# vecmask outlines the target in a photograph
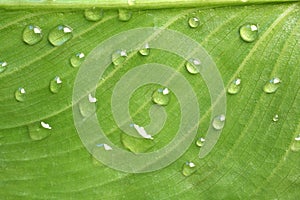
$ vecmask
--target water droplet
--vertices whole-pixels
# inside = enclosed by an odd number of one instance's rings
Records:
[[[94,103],[97,102],[97,99],[90,94],[88,95],[88,99],[90,103]]]
[[[128,0],[128,5],[130,6],[135,5],[135,0]]]
[[[139,50],[139,53],[144,56],[148,56],[150,53],[150,48],[148,43],[147,42],[143,48]]]
[[[235,79],[229,86],[227,92],[230,94],[237,94],[240,90],[241,83],[241,79],[237,78],[239,79]]]
[[[95,146],[99,147],[103,147],[104,149],[104,150],[108,151],[112,150],[112,147],[107,144],[103,143],[105,144],[98,144]]]
[[[49,125],[44,122],[39,122],[41,123],[35,123],[28,125],[28,127],[29,135],[32,140],[41,140],[51,135],[51,127]]]
[[[119,9],[118,12],[119,12],[118,16],[120,21],[125,21],[123,22],[128,21],[130,20],[132,16],[132,12],[130,10],[124,9]]]
[[[73,36],[72,31],[73,31],[71,27],[64,25],[59,25],[53,29],[49,32],[48,39],[50,43],[54,46],[60,46],[71,39]]]
[[[51,130],[52,128],[50,125],[42,121],[41,124],[41,125],[43,128]]]
[[[90,94],[89,94],[87,98],[82,99],[79,104],[79,108],[80,112],[83,117],[88,117],[93,114],[94,114],[96,110],[94,104],[96,101],[97,103],[97,99]]]
[[[126,50],[119,50],[115,51],[112,55],[112,60],[113,64],[117,66],[118,65],[119,65],[125,61],[127,56]]]
[[[79,67],[84,60],[85,56],[84,53],[80,52],[81,53],[78,53],[74,55],[70,58],[70,62],[73,67]]]
[[[275,122],[277,122],[279,120],[279,116],[276,114],[273,118],[272,120]]]
[[[291,150],[295,152],[296,152],[300,151],[300,133],[298,136],[294,138],[293,144],[291,146]]]
[[[33,45],[36,44],[41,41],[43,36],[41,28],[37,26],[33,25],[29,25],[28,27],[27,25],[23,31],[23,41],[29,45]]]
[[[61,81],[60,77],[56,76],[53,80],[50,81],[50,91],[53,93],[58,93],[62,87],[62,79]]]
[[[186,62],[185,66],[187,71],[191,74],[197,74],[199,73],[199,69],[198,68],[201,64],[201,62],[197,59],[192,59],[194,58],[190,59]]]
[[[199,147],[202,147],[205,141],[205,139],[204,138],[200,138],[196,141],[196,145]]]
[[[145,127],[142,127],[136,124],[133,124],[134,129],[135,128],[139,135],[146,139],[150,139],[153,140],[153,137],[147,133],[145,129],[143,128]]]
[[[98,21],[102,19],[103,17],[103,9],[94,7],[92,8],[86,9],[84,13],[85,18],[90,21]]]
[[[191,17],[190,19],[189,17],[188,23],[191,28],[195,28],[199,26],[200,24],[200,22],[198,18],[196,17]]]
[[[267,82],[263,88],[263,91],[266,93],[273,93],[278,89],[279,85],[281,82],[281,80],[280,79],[276,77],[277,78],[274,78]]]
[[[0,73],[4,72],[7,68],[7,62],[3,61],[0,61]]]
[[[21,87],[19,88],[15,91],[15,99],[20,102],[23,102],[26,98],[26,92],[24,88]]]
[[[169,91],[166,87],[165,89],[159,89],[155,91],[154,92],[152,95],[152,101],[155,103],[159,105],[164,106],[168,104],[170,99],[169,95]]]
[[[225,115],[222,114],[222,115],[217,116],[213,119],[212,124],[212,125],[216,130],[220,130],[224,127],[225,123]]]
[[[184,163],[182,170],[182,174],[185,176],[189,176],[195,172],[196,170],[195,164],[192,162],[188,162]]]
[[[258,36],[258,26],[254,24],[243,24],[245,25],[241,26],[239,30],[240,36],[244,41],[249,42],[253,42]]]

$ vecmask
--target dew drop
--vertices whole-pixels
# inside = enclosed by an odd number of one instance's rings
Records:
[[[196,145],[199,147],[202,147],[205,141],[205,139],[204,138],[200,138],[196,141]]]
[[[276,116],[275,114],[272,120],[275,122],[277,122],[279,119],[279,117],[277,113]]]
[[[86,97],[87,98],[82,99],[79,104],[79,110],[82,116],[84,117],[88,117],[93,114],[94,114],[96,110],[94,105],[97,101],[97,99],[90,94]]]
[[[264,85],[263,90],[266,93],[272,93],[276,92],[277,88],[278,90],[279,85],[281,82],[282,81],[278,78],[276,77],[274,78],[269,81]]]
[[[28,127],[29,135],[31,139],[36,141],[41,140],[45,138],[46,138],[51,135],[51,129],[50,125],[44,122],[38,122],[40,123],[35,123],[28,125]]]
[[[21,102],[25,101],[26,97],[26,92],[24,88],[21,87],[19,88],[15,91],[15,99],[20,102]]]
[[[148,56],[150,53],[150,48],[148,43],[147,42],[143,48],[139,50],[139,53],[143,56]]]
[[[250,23],[246,24],[245,24],[241,26],[239,30],[240,36],[244,41],[249,42],[253,42],[258,36],[258,26],[254,24],[248,24]]]
[[[125,21],[123,22],[128,21],[130,20],[132,16],[132,12],[130,10],[124,9],[120,9],[118,10],[119,14],[118,12],[118,17],[120,21]]]
[[[162,106],[166,106],[169,102],[170,98],[169,96],[169,92],[168,88],[164,88],[166,89],[159,89],[155,91],[154,92],[152,95],[152,101],[157,104]]]
[[[23,41],[29,45],[33,45],[36,44],[41,41],[43,36],[41,28],[37,26],[33,25],[29,25],[28,27],[27,25],[23,31]]]
[[[60,46],[64,44],[66,42],[70,40],[73,36],[72,31],[73,31],[71,27],[64,25],[58,25],[58,26],[54,28],[49,32],[48,39],[50,43],[54,46]]]
[[[3,61],[0,61],[0,73],[4,72],[7,68],[7,62]]]
[[[76,55],[71,56],[70,61],[71,65],[74,67],[79,67],[82,63],[83,62],[85,57],[84,53],[80,52],[78,53],[74,54]]]
[[[112,147],[107,144],[103,143],[105,144],[98,144],[95,146],[99,147],[103,147],[104,150],[108,151],[112,150]]]
[[[196,17],[191,17],[190,19],[189,17],[188,23],[191,28],[195,28],[199,26],[200,24],[200,22],[198,18]]]
[[[118,50],[113,53],[112,54],[112,61],[115,66],[119,65],[125,61],[127,56],[126,50]]]
[[[53,93],[57,93],[61,90],[62,86],[62,79],[61,81],[60,77],[56,76],[53,80],[50,81],[50,91]]]
[[[99,21],[103,18],[103,14],[104,12],[102,8],[98,8],[95,7],[87,9],[84,11],[84,15],[87,20],[92,21]]]
[[[185,176],[189,176],[195,172],[196,171],[196,167],[195,167],[196,165],[192,162],[188,162],[184,163],[182,170],[182,174]]]
[[[241,83],[241,79],[237,78],[239,79],[235,79],[229,86],[227,92],[230,94],[237,94],[240,90]]]
[[[291,146],[291,150],[295,152],[296,152],[300,151],[300,134],[296,137],[295,137],[293,142]]]
[[[220,130],[224,127],[225,123],[225,115],[221,114],[223,115],[216,116],[213,120],[212,123],[213,128],[217,129],[215,130]]]
[[[201,62],[197,59],[192,59],[194,58],[190,59],[186,62],[185,66],[187,71],[191,74],[197,74],[199,73],[199,69],[198,69],[201,64]]]

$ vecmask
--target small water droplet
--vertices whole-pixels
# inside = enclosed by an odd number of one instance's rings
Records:
[[[3,61],[0,61],[0,73],[4,72],[7,68],[7,62]]]
[[[99,147],[103,147],[104,149],[104,150],[108,151],[112,150],[112,147],[107,144],[103,143],[105,144],[98,144],[95,146]]]
[[[187,71],[191,74],[197,74],[199,73],[199,69],[198,68],[201,64],[201,62],[197,59],[192,59],[194,58],[190,59],[186,62],[185,66]]]
[[[97,102],[97,99],[90,94],[87,97],[87,98],[82,99],[79,104],[79,108],[80,112],[83,117],[88,117],[93,114],[94,114],[96,110],[94,104],[95,103]]]
[[[51,130],[52,128],[50,125],[45,122],[41,121],[41,125],[43,128]]]
[[[76,55],[71,56],[70,61],[71,65],[74,67],[79,67],[84,60],[85,56],[84,53],[80,52],[78,53],[74,54]]]
[[[213,119],[212,124],[212,125],[216,130],[220,130],[224,127],[225,123],[225,115],[222,114],[222,115],[217,116]]]
[[[264,85],[263,90],[266,93],[272,93],[276,92],[277,88],[278,90],[279,85],[281,82],[282,81],[278,78],[276,77],[274,78],[269,81]]]
[[[21,87],[19,88],[15,91],[15,99],[20,102],[23,102],[26,98],[26,92],[24,88]]]
[[[127,56],[126,50],[119,50],[115,51],[112,55],[112,61],[115,66],[119,65],[125,61]]]
[[[202,138],[200,138],[196,141],[196,145],[199,147],[202,147],[205,141],[205,139],[201,137]]]
[[[130,6],[135,5],[135,0],[128,0],[128,5]]]
[[[275,122],[277,122],[279,120],[279,116],[276,114],[273,118],[272,120]]]
[[[60,46],[71,39],[73,36],[72,31],[73,31],[71,27],[64,25],[59,25],[57,26],[49,32],[48,39],[50,43],[54,46]]]
[[[291,150],[295,152],[296,152],[300,151],[300,133],[298,136],[294,138],[293,144],[291,146]]]
[[[241,83],[241,79],[237,78],[239,79],[235,79],[229,86],[227,92],[230,94],[237,94],[240,90]]]
[[[169,95],[169,91],[168,88],[164,88],[166,89],[161,89],[155,90],[153,94],[152,95],[152,101],[157,104],[163,106],[167,105],[168,104],[170,99]]]
[[[189,176],[195,172],[196,171],[196,167],[195,167],[196,165],[192,162],[188,162],[184,163],[182,170],[182,174],[185,176]]]
[[[34,25],[29,25],[28,27],[27,25],[23,31],[23,41],[29,45],[33,45],[36,44],[41,41],[43,36],[42,31],[43,30],[39,27]]]
[[[249,42],[253,42],[258,36],[258,27],[257,25],[248,23],[249,24],[245,24],[241,26],[239,30],[240,36],[244,41]]]
[[[98,8],[94,7],[92,8],[87,9],[84,11],[84,15],[87,20],[92,21],[98,21],[102,19],[103,18],[103,14],[104,12],[102,8]]]
[[[139,50],[139,53],[144,56],[148,56],[150,53],[150,48],[148,43],[147,42],[143,48]]]
[[[198,18],[196,17],[191,17],[190,19],[189,17],[188,23],[191,28],[195,28],[199,26],[200,24],[200,22]]]
[[[53,93],[57,93],[61,90],[62,86],[62,79],[61,81],[60,77],[56,76],[53,80],[50,81],[50,91]]]
[[[97,102],[97,99],[90,94],[88,95],[88,99],[90,103],[94,103]]]
[[[41,140],[51,135],[51,129],[50,125],[45,123],[46,122],[40,122],[36,123],[35,123],[28,125],[28,127],[29,135],[32,140]]]
[[[119,14],[118,12],[118,17],[120,21],[125,21],[123,22],[128,21],[130,20],[132,16],[132,12],[130,10],[126,9],[120,9],[118,10]]]

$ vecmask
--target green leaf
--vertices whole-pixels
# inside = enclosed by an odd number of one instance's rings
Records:
[[[300,2],[278,3],[245,5],[241,2],[215,1],[211,4],[201,1],[188,1],[179,6],[193,8],[152,9],[143,1],[136,1],[131,19],[126,22],[118,20],[118,11],[111,9],[104,10],[104,18],[95,22],[86,20],[82,8],[90,6],[89,1],[81,4],[74,0],[74,9],[69,9],[67,4],[60,5],[63,1],[57,1],[56,5],[45,3],[38,8],[30,8],[34,1],[23,1],[12,7],[6,7],[14,1],[2,1],[0,12],[0,62],[7,62],[6,70],[0,73],[0,130],[1,152],[1,196],[5,199],[178,199],[298,199],[300,182],[300,149],[298,140],[300,132],[300,25]],[[180,105],[175,94],[170,93],[170,102],[165,108],[167,118],[161,131],[154,136],[154,140],[139,139],[126,135],[115,122],[111,107],[111,100],[115,84],[130,70],[145,63],[157,63],[170,66],[188,80],[195,92],[199,103],[200,115],[199,128],[193,142],[184,154],[167,167],[153,172],[136,174],[117,171],[95,160],[84,146],[77,132],[73,118],[72,98],[75,79],[81,67],[75,68],[70,65],[70,58],[77,53],[82,52],[86,55],[86,61],[90,59],[89,55],[98,45],[117,34],[130,30],[145,27],[153,27],[174,30],[194,40],[204,48],[216,64],[226,88],[237,78],[241,79],[241,89],[236,95],[226,94],[227,102],[226,122],[222,134],[210,153],[202,159],[198,158],[200,148],[195,144],[199,137],[205,137],[211,123],[212,104],[209,90],[203,77],[189,74],[185,68],[185,60],[171,52],[150,48],[149,56],[142,56],[135,52],[129,52],[126,61],[119,66],[109,65],[95,92],[98,120],[107,137],[116,147],[126,149],[135,153],[157,151],[171,142],[180,126],[181,115]],[[135,123],[145,127],[151,122],[149,111],[153,103],[151,98],[154,91],[164,86],[155,84],[149,84],[135,90],[130,100],[129,111]],[[54,47],[48,40],[48,34],[59,24],[70,26],[73,30],[73,37],[61,46]],[[42,29],[43,39],[35,45],[28,45],[21,39],[24,28],[30,24],[38,26]],[[239,35],[239,28],[246,23],[258,24],[258,38],[252,42],[244,42]],[[274,77],[280,78],[281,82],[275,93],[268,94],[263,91],[264,85]],[[182,175],[182,165],[191,160],[196,166],[196,171],[189,176]],[[57,75],[62,81],[62,88],[56,93],[50,92],[50,83]],[[20,87],[26,90],[26,99],[22,102],[15,100],[15,92]],[[124,3],[117,4],[98,1],[96,5],[108,8],[126,7]],[[197,17],[201,24],[195,28],[189,28],[188,21],[190,17]],[[169,5],[170,1],[162,1],[151,8],[178,7],[173,5]],[[50,125],[51,131],[40,126],[41,121]],[[214,5],[227,5],[229,6],[211,7],[199,7]],[[278,114],[278,121],[272,119]],[[252,1],[259,4],[264,1]],[[22,8],[23,4],[29,8]]]

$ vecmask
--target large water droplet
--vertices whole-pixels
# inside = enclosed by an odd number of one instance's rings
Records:
[[[254,24],[243,24],[245,25],[241,26],[239,30],[240,36],[244,41],[249,42],[253,42],[258,36],[258,26]]]
[[[230,94],[237,94],[240,90],[241,83],[241,79],[237,78],[239,79],[235,79],[229,86],[227,92]]]
[[[202,147],[205,141],[205,139],[204,138],[200,138],[196,141],[196,145],[199,147]]]
[[[186,62],[185,66],[187,71],[191,74],[197,74],[199,73],[199,69],[198,68],[201,64],[201,62],[197,59],[192,59],[194,58],[190,59]]]
[[[50,125],[44,122],[38,122],[40,123],[35,123],[28,125],[28,127],[29,135],[32,140],[40,140],[44,139],[49,136],[51,135],[51,129]]]
[[[118,65],[119,65],[125,61],[127,56],[126,50],[119,50],[115,51],[112,55],[112,60],[113,64],[117,66]]]
[[[128,21],[130,20],[132,16],[132,12],[130,10],[124,9],[120,9],[118,10],[119,14],[118,12],[118,17],[120,21],[125,21],[123,22]]]
[[[295,152],[296,152],[300,151],[300,133],[298,136],[294,138],[293,144],[291,146],[291,150]]]
[[[144,56],[148,56],[150,53],[150,48],[148,43],[147,42],[143,48],[139,50],[139,53]]]
[[[21,102],[25,101],[26,97],[26,92],[24,88],[21,87],[19,88],[15,91],[15,99],[20,102]]]
[[[83,117],[88,117],[96,112],[95,106],[94,105],[97,101],[97,99],[90,94],[86,97],[87,98],[82,99],[79,104],[79,108],[80,112]]]
[[[154,92],[152,95],[152,101],[157,104],[163,106],[167,105],[168,104],[170,99],[169,92],[168,88],[164,88],[166,89],[159,89],[155,91]]]
[[[61,81],[60,77],[56,76],[53,80],[50,81],[50,91],[53,93],[57,93],[61,90],[62,86],[62,79]]]
[[[189,176],[195,172],[196,170],[196,165],[192,162],[188,162],[184,163],[182,170],[182,174],[185,176]]]
[[[3,61],[0,61],[0,73],[4,72],[7,68],[7,62]]]
[[[275,114],[272,120],[275,122],[277,122],[279,119],[279,117],[277,113],[276,116]]]
[[[28,27],[27,25],[23,31],[23,41],[29,45],[33,45],[36,44],[41,41],[43,36],[41,28],[37,26],[33,25],[29,25]]]
[[[266,93],[273,93],[278,89],[279,85],[281,82],[282,81],[278,78],[276,77],[274,78],[269,81],[264,85],[263,90]]]
[[[199,26],[200,24],[200,22],[198,18],[196,17],[191,17],[190,19],[189,17],[188,23],[191,28],[195,28]]]
[[[225,115],[222,114],[222,115],[217,116],[213,119],[212,124],[212,125],[216,130],[220,130],[224,127],[225,123]]]
[[[71,65],[74,67],[79,67],[84,60],[85,55],[83,55],[85,54],[81,52],[79,53],[74,54],[76,55],[71,56],[70,61]]]
[[[59,25],[53,29],[49,32],[48,39],[51,44],[55,46],[59,46],[70,40],[73,36],[72,31],[73,31],[71,27],[64,25]]]
[[[102,19],[103,17],[103,9],[94,7],[92,8],[86,9],[84,13],[85,18],[90,21],[98,21]]]

